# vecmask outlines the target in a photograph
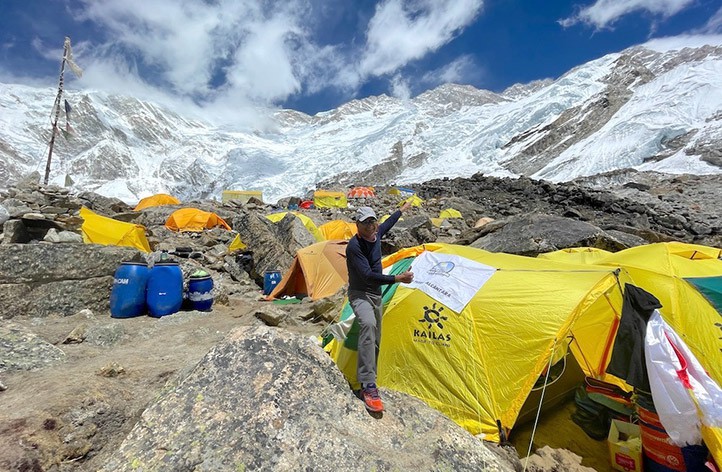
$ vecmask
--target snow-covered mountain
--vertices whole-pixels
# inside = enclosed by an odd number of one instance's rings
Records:
[[[525,175],[559,182],[625,167],[674,173],[722,173],[722,36],[659,39],[576,67],[558,79],[516,85],[499,94],[462,85],[444,85],[406,101],[381,95],[352,101],[336,109],[310,116],[290,109],[271,112],[275,126],[252,132],[228,131],[135,98],[88,91],[67,93],[75,135],[56,138],[50,181],[64,186],[69,175],[75,190],[91,190],[131,202],[157,192],[169,192],[183,199],[219,197],[222,189],[262,189],[267,202],[289,195],[299,195],[319,183],[339,186],[421,182],[432,178],[466,176],[479,172],[491,175]],[[50,112],[56,90],[0,83],[0,187],[32,171],[44,172],[50,129]]]

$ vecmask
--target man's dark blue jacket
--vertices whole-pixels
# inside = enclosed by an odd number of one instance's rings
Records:
[[[395,280],[394,275],[385,275],[382,271],[381,237],[396,224],[402,213],[397,210],[387,219],[379,225],[376,239],[373,243],[365,240],[357,234],[350,239],[346,249],[347,264],[349,279],[349,290],[360,291],[381,295],[381,285],[393,284]]]

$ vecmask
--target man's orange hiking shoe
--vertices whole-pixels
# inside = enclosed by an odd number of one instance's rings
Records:
[[[361,397],[365,404],[366,409],[371,412],[384,412],[384,407],[377,388],[375,384],[370,384],[361,390]]]

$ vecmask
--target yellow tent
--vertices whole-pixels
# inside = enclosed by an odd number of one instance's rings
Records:
[[[722,386],[722,330],[719,324],[722,319],[722,260],[718,259],[721,253],[721,249],[677,242],[651,244],[630,248],[610,255],[597,261],[596,264],[614,267],[623,267],[630,275],[634,284],[648,291],[658,298],[663,307],[659,310],[663,318],[685,341],[697,359],[717,384]]]
[[[320,226],[319,228],[325,240],[348,240],[356,234],[357,230],[355,223],[352,223],[341,220],[332,220]]]
[[[457,210],[452,208],[447,208],[449,209],[442,210],[439,215],[439,218],[462,218],[462,214]]]
[[[712,247],[676,242],[667,242],[634,247],[596,259],[592,264],[614,268],[622,268],[629,274],[633,284],[651,293],[660,300],[662,307],[659,311],[663,318],[685,342],[695,357],[717,385],[722,385],[722,328],[720,324],[722,311],[722,250]],[[722,429],[702,425],[702,435],[708,447],[717,460],[722,462]],[[569,253],[569,257],[576,259],[576,255]],[[565,256],[557,253],[556,258]]]
[[[348,275],[345,252],[348,241],[323,241],[298,250],[290,269],[285,273],[281,281],[269,295],[268,299],[279,298],[285,295],[290,296],[303,295],[315,300],[333,295],[339,291],[348,281]]]
[[[401,187],[391,187],[387,190],[387,194],[391,195],[410,196],[414,194],[416,192],[412,189]]]
[[[553,260],[563,262],[580,263],[584,264],[593,263],[614,253],[599,248],[587,247],[576,247],[574,248],[567,248],[547,253],[539,254],[538,258]]]
[[[228,230],[232,228],[220,217],[214,213],[208,212],[193,208],[184,208],[174,211],[168,218],[165,225],[168,229],[175,231],[191,231],[196,232],[201,231],[219,226],[223,227]]]
[[[140,225],[123,222],[99,215],[85,207],[81,207],[80,216],[84,221],[81,227],[83,239],[85,243],[134,247],[144,252],[151,252],[151,250],[145,234],[145,228]]]
[[[157,194],[141,199],[134,209],[134,211],[139,211],[146,208],[150,207],[166,205],[176,205],[181,203],[178,199],[170,195],[161,193],[162,194]]]
[[[223,190],[222,193],[222,202],[224,203],[233,200],[239,201],[242,203],[247,203],[251,198],[255,198],[261,201],[263,201],[262,191],[258,190],[250,190],[246,191],[238,190]]]
[[[304,225],[314,237],[317,242],[324,241],[325,239],[322,233],[319,229],[313,222],[310,218],[298,212],[279,212],[266,215],[266,218],[275,223],[277,223],[285,217],[287,213],[291,213],[301,220]]]
[[[613,377],[604,373],[610,356],[623,299],[621,288],[627,279],[625,272],[510,255],[493,253],[470,247],[435,243],[408,249],[386,258],[384,264],[393,274],[407,269],[413,256],[415,280],[411,285],[389,286],[384,296],[386,306],[377,380],[380,385],[408,393],[422,399],[474,434],[483,433],[486,439],[500,441],[498,419],[505,435],[514,424],[521,408],[538,377],[568,344],[586,375],[608,381]],[[355,375],[357,331],[352,326],[344,341],[334,339],[327,347],[335,361],[352,384],[358,386]],[[345,309],[340,324],[348,323],[350,310]]]
[[[347,208],[347,198],[344,192],[338,192],[322,190],[315,190],[313,199],[315,208]]]
[[[407,202],[410,202],[412,206],[421,206],[421,204],[425,201],[419,197],[415,194],[414,194],[400,202],[399,205],[400,206]]]

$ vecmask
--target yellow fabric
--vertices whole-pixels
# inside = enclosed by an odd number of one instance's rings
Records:
[[[578,247],[576,248],[567,248],[547,253],[539,254],[538,258],[553,260],[561,262],[581,263],[584,264],[593,263],[614,253],[602,249],[590,247]]]
[[[497,418],[506,430],[512,427],[526,398],[554,352],[574,339],[572,350],[587,375],[607,380],[603,370],[611,353],[612,329],[621,311],[622,296],[619,283],[612,269],[560,263],[513,255],[492,253],[471,247],[436,243],[404,250],[383,260],[381,264],[386,267],[403,258],[415,256],[425,249],[460,256],[498,269],[460,313],[456,313],[420,291],[399,285],[384,314],[378,376],[378,384],[414,395],[445,414],[473,434],[484,433],[486,439],[499,441]],[[341,346],[332,346],[330,350],[337,364],[351,382],[355,382],[355,352]],[[429,312],[432,319],[440,319],[438,324],[426,323]],[[620,282],[627,281],[625,274],[620,272]]]
[[[347,208],[347,196],[342,192],[336,192],[320,190],[314,191],[314,204],[316,208]]]
[[[442,218],[438,217],[440,218],[430,218],[431,223],[436,227],[440,227],[446,219],[447,218]]]
[[[81,227],[82,236],[85,243],[134,247],[144,252],[151,252],[149,244],[146,238],[145,228],[140,225],[123,222],[99,215],[85,207],[81,207],[80,216],[84,221]]]
[[[146,208],[150,207],[166,205],[174,205],[182,203],[178,199],[170,195],[166,194],[157,194],[141,199],[134,209],[134,211],[139,211]]]
[[[243,250],[247,249],[247,244],[243,243],[240,237],[240,234],[237,234],[229,246],[228,249],[229,252],[233,252],[239,250]]]
[[[223,227],[228,230],[231,230],[230,226],[220,217],[214,213],[208,212],[193,208],[182,208],[172,213],[168,218],[165,225],[169,229],[175,231],[191,231],[196,232],[201,231],[219,226]]]
[[[325,240],[347,240],[357,233],[357,229],[355,223],[352,223],[341,220],[332,220],[318,227]]]
[[[278,222],[285,217],[287,213],[291,213],[301,220],[304,225],[314,237],[317,242],[325,241],[323,234],[310,218],[303,214],[298,212],[283,212],[273,213],[265,216],[265,217],[274,223]]]
[[[232,200],[236,200],[240,201],[244,203],[248,202],[252,198],[256,198],[259,200],[263,201],[262,191],[258,190],[240,191],[242,190],[223,190],[222,193],[222,202],[227,202]]]
[[[703,441],[718,464],[722,464],[722,428],[716,428],[703,425],[701,430]]]
[[[457,210],[452,208],[447,208],[449,209],[442,210],[439,215],[439,218],[462,218],[462,214]]]
[[[630,275],[633,284],[651,293],[663,304],[659,311],[664,319],[686,343],[699,362],[718,385],[722,385],[722,340],[719,327],[720,315],[716,310],[685,278],[722,276],[722,261],[714,256],[720,254],[720,249],[677,242],[651,244],[631,248],[610,255],[597,261],[598,265],[624,268]]]
[[[421,204],[425,201],[422,199],[414,194],[402,201],[399,205],[400,206],[407,202],[411,203],[412,206],[421,206]]]

